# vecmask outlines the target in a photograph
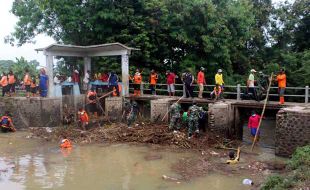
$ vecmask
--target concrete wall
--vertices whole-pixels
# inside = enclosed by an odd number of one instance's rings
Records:
[[[232,105],[229,103],[221,102],[217,102],[215,103],[210,103],[209,106],[209,119],[208,117],[209,125],[210,129],[216,133],[222,134],[226,137],[227,137],[231,136],[232,132],[232,129],[234,125],[234,111]]]
[[[169,109],[170,105],[170,101],[174,99],[171,98],[167,98],[163,99],[151,100],[151,122],[154,122],[159,123],[164,122],[167,123],[169,118],[168,115],[165,118],[163,122],[162,120],[162,119]]]
[[[275,137],[276,155],[285,156],[290,156],[294,152],[296,148],[301,146],[308,145],[310,141],[310,108],[302,107],[293,107],[291,108],[285,108],[280,110],[277,115],[277,122],[276,126]]]
[[[32,127],[53,127],[61,125],[61,98],[50,98],[46,99],[38,98],[0,98],[0,114],[2,115],[5,111],[9,111],[11,113],[15,127],[17,128]]]
[[[120,121],[122,117],[123,102],[123,98],[121,97],[109,97],[105,99],[105,115],[108,116],[111,121]]]

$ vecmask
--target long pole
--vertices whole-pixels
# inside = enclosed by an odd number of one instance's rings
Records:
[[[169,112],[169,108],[168,110],[162,119],[163,122],[164,120],[168,114]],[[176,103],[178,103],[183,97],[182,95],[181,99],[180,97]]]
[[[262,119],[264,115],[265,110],[267,102],[268,102],[269,93],[273,77],[273,73],[272,72],[271,77],[269,82],[269,86],[268,87],[266,96],[263,108],[260,119],[258,127],[256,131],[256,133],[252,144],[251,151],[253,151],[257,138],[258,134],[259,134],[259,130],[261,125]]]

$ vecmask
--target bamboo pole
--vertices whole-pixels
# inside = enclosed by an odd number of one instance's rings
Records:
[[[169,108],[168,110],[162,119],[163,122],[164,120],[168,114],[169,112]],[[176,103],[178,103],[183,97],[182,95],[181,99],[180,97]]]
[[[268,87],[266,96],[263,108],[259,122],[258,128],[257,128],[255,136],[252,144],[251,151],[253,151],[257,138],[259,131],[261,125],[262,119],[264,115],[265,110],[267,102],[268,102],[269,93],[273,77],[273,73],[272,72],[271,77],[269,82],[269,86]]]

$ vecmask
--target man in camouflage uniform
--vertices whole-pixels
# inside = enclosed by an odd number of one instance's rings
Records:
[[[258,84],[257,96],[257,100],[260,101],[262,99],[263,93],[267,91],[268,85],[268,80],[269,80],[267,75],[265,75],[261,70],[259,73],[259,77],[257,82]]]
[[[128,116],[130,112],[131,108],[131,104],[129,100],[128,99],[124,99],[123,104],[122,111],[123,109],[122,116],[121,120],[122,118],[122,120]]]
[[[170,130],[174,130],[174,133],[175,131],[180,129],[180,120],[181,116],[180,114],[181,108],[180,104],[176,103],[175,103],[171,105],[169,109],[170,115],[170,121],[169,128]]]
[[[194,133],[199,134],[199,118],[200,112],[202,112],[203,111],[201,107],[199,107],[196,105],[196,101],[193,101],[193,104],[190,108],[189,106],[188,115],[188,128],[189,126],[188,133],[188,138],[191,139],[193,134]]]
[[[129,113],[127,117],[127,124],[128,128],[131,128],[131,124],[135,122],[137,118],[137,115],[139,111],[138,105],[136,101],[133,101],[131,105],[131,108]]]

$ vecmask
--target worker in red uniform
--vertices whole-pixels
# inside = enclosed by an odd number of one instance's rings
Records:
[[[276,78],[277,82],[278,82],[278,86],[279,100],[279,104],[284,104],[285,100],[284,101],[284,96],[286,85],[286,75],[284,69],[281,69]]]
[[[134,96],[140,96],[141,94],[140,86],[142,82],[142,76],[140,72],[139,73],[139,69],[136,69],[136,73],[135,74],[131,79],[133,81],[134,85]]]
[[[204,67],[201,67],[200,70],[197,75],[197,83],[199,88],[199,92],[198,96],[199,98],[203,98],[203,95],[204,85],[206,85],[206,82],[204,72],[205,71]]]
[[[89,121],[89,117],[87,113],[83,108],[79,108],[78,114],[79,124],[83,130],[86,130],[86,126],[88,125]]]
[[[95,118],[99,117],[98,116],[97,109],[97,94],[94,88],[93,88],[88,92],[87,97],[89,111],[91,114],[92,112]]]
[[[248,127],[250,130],[251,135],[253,139],[253,142],[256,134],[257,133],[257,141],[259,140],[259,136],[260,134],[259,130],[258,133],[257,131],[259,124],[259,123],[261,116],[255,113],[257,112],[253,111],[252,110],[251,116],[249,118],[248,123]]]

